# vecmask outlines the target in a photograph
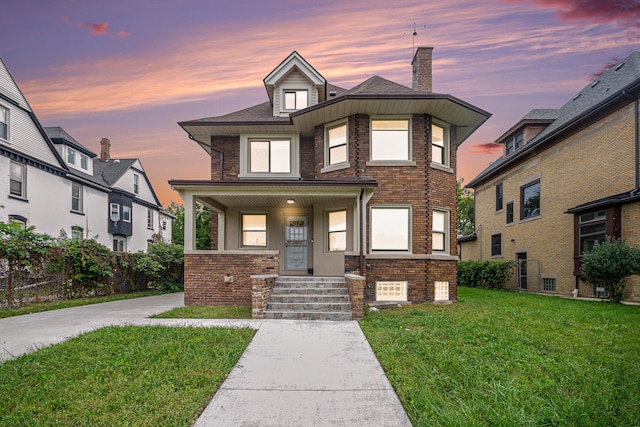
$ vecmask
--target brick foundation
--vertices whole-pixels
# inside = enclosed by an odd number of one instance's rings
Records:
[[[185,277],[184,281],[185,305],[252,305],[252,288],[254,283],[250,275],[277,275],[279,271],[279,251],[196,251],[185,254]]]
[[[352,316],[352,320],[359,320],[363,319],[364,309],[364,294],[365,278],[361,276],[350,274],[345,275],[346,285],[348,289],[351,306]]]

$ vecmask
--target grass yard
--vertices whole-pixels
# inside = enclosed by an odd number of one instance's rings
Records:
[[[640,426],[640,307],[570,300],[537,295],[459,287],[459,303],[445,306],[425,304],[366,314],[361,326],[414,426],[448,425],[615,426]]]
[[[27,305],[19,307],[0,309],[0,319],[10,317],[52,310],[100,303],[121,300],[165,294],[168,292],[156,291],[150,291],[136,292],[106,296],[91,297],[87,298],[69,299],[55,302],[37,303]]]
[[[189,306],[187,307],[179,307],[151,317],[156,318],[178,318],[201,319],[252,319],[252,310],[251,306]]]
[[[197,418],[236,363],[256,331],[245,329],[141,327],[126,326],[105,328],[85,334],[64,343],[41,349],[0,365],[0,426],[52,425],[95,426],[190,426]]]

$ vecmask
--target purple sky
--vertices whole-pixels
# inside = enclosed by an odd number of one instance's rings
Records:
[[[0,17],[0,54],[44,126],[61,126],[80,142],[97,153],[101,137],[110,138],[112,157],[139,157],[164,205],[181,199],[168,186],[167,179],[209,179],[208,155],[189,139],[176,122],[219,115],[267,101],[262,79],[295,49],[330,82],[348,89],[375,74],[410,87],[412,46],[434,46],[434,92],[449,93],[492,113],[492,117],[462,145],[458,157],[458,175],[468,181],[502,153],[491,143],[533,108],[558,108],[589,82],[603,67],[639,48],[640,34],[640,0],[474,0],[320,1],[170,0],[4,0]],[[418,35],[412,37],[414,22]]]

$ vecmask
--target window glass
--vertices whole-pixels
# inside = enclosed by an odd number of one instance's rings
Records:
[[[120,219],[120,205],[116,203],[111,203],[110,206],[110,219],[113,221],[119,221]]]
[[[332,165],[347,162],[347,125],[344,124],[328,129],[327,133],[328,145],[328,165]]]
[[[521,188],[521,219],[531,218],[536,217],[540,215],[540,180],[528,185]]]
[[[500,256],[501,254],[501,234],[496,234],[491,236],[491,255],[494,256]]]
[[[495,211],[499,211],[503,209],[503,184],[501,183],[497,185],[496,186],[496,196]]]
[[[446,234],[447,212],[443,211],[434,210],[433,213],[432,236],[432,245],[433,251],[446,251]]]
[[[329,251],[346,251],[347,223],[347,214],[346,210],[341,210],[343,211],[329,212],[328,215]]]
[[[410,160],[409,127],[409,120],[372,120],[371,160]]]
[[[82,227],[76,226],[72,226],[71,229],[71,235],[72,239],[78,240],[83,238],[83,231]]]
[[[250,246],[267,247],[267,216],[264,214],[242,214],[242,246]]]
[[[10,162],[10,194],[20,197],[25,197],[25,171],[25,165],[20,163]]]
[[[579,253],[581,254],[592,250],[596,242],[603,243],[606,239],[606,211],[596,211],[580,215],[579,236]]]
[[[407,301],[407,294],[408,282],[404,281],[376,281],[376,301]]]
[[[123,204],[122,211],[122,217],[123,221],[128,222],[132,221],[131,220],[131,208],[128,206],[124,206]]]
[[[0,138],[5,139],[5,141],[8,137],[8,111],[9,110],[4,107],[0,106]]]
[[[253,139],[250,143],[250,173],[290,173],[290,140],[258,141]]]
[[[153,229],[153,210],[149,208],[147,210],[147,228],[149,229]]]
[[[514,203],[512,202],[508,202],[506,206],[506,223],[511,225],[514,221]]]
[[[67,153],[68,157],[67,159],[68,163],[73,164],[75,164],[75,151],[69,148]]]
[[[134,173],[133,179],[134,177],[134,192],[135,194],[139,194],[139,175],[135,174]]]
[[[371,208],[371,250],[396,251],[409,251],[409,241],[410,208]]]
[[[307,90],[293,90],[289,91],[285,91],[284,95],[285,97],[285,110],[296,110],[306,108],[308,105],[308,95]]]
[[[80,212],[82,211],[82,187],[81,185],[76,183],[72,183],[72,206],[71,208],[73,211]]]
[[[114,238],[113,241],[113,250],[117,252],[126,252],[126,240],[123,238]]]

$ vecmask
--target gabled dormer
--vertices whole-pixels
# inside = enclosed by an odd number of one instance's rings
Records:
[[[326,99],[326,80],[308,63],[296,52],[294,51],[263,80],[271,103],[273,107],[273,117],[288,117],[292,112],[318,104]]]
[[[560,111],[556,109],[533,109],[515,125],[499,138],[495,141],[504,145],[503,152],[504,156],[508,156],[518,151],[532,140],[543,130],[557,119]]]
[[[57,151],[64,160],[66,165],[70,168],[81,172],[88,175],[93,175],[93,160],[97,155],[74,139],[62,127],[44,127],[45,131],[53,143]]]

